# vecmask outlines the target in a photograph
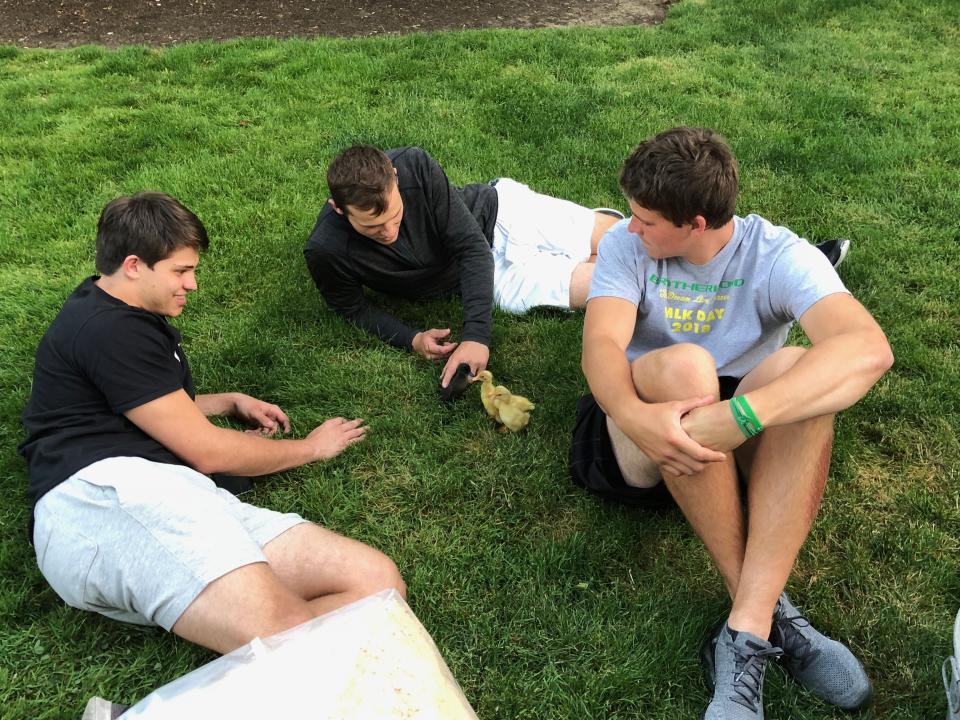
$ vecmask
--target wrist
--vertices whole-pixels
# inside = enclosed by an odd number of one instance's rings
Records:
[[[748,439],[760,434],[763,431],[764,427],[747,399],[746,395],[735,396],[728,401],[729,407],[734,420],[744,435]]]
[[[634,396],[615,400],[615,401],[604,408],[605,412],[613,421],[617,426],[622,428],[628,419],[643,413],[648,405],[638,397]]]

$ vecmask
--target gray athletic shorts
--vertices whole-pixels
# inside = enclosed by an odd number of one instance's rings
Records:
[[[305,520],[299,514],[284,514],[243,503],[226,491],[216,487],[209,478],[185,466],[157,463],[134,457],[116,457],[97,462],[81,470],[42,497],[36,506],[34,540],[39,568],[50,585],[68,605],[131,623],[160,626],[169,631],[187,608],[207,585],[233,570],[252,563],[267,561],[261,548],[282,533]]]

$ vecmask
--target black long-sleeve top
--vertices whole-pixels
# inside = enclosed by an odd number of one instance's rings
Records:
[[[397,171],[398,188],[405,209],[396,241],[385,246],[356,232],[345,217],[325,203],[303,251],[311,275],[331,310],[395,346],[410,349],[416,331],[369,302],[363,291],[364,286],[381,292],[419,300],[459,292],[463,302],[464,322],[461,339],[490,344],[493,295],[493,263],[491,248],[498,207],[496,190],[487,184],[458,187],[450,183],[439,164],[421,148],[409,147],[386,151]]]

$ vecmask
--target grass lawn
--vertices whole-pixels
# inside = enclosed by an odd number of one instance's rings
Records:
[[[157,630],[125,626],[67,608],[44,583],[26,540],[26,467],[16,453],[36,343],[69,291],[93,270],[94,223],[106,201],[148,187],[173,194],[204,219],[213,242],[200,267],[200,288],[179,320],[200,391],[243,390],[282,404],[301,434],[333,415],[364,416],[373,429],[368,441],[332,461],[261,481],[252,500],[303,515],[384,550],[396,560],[410,587],[410,604],[434,637],[477,712],[485,718],[695,718],[707,704],[696,655],[702,635],[729,603],[703,549],[677,512],[650,514],[601,504],[570,486],[565,461],[575,403],[585,384],[578,366],[582,315],[496,316],[491,368],[498,379],[539,404],[525,434],[496,434],[474,396],[448,409],[436,400],[438,369],[365,336],[324,309],[300,254],[325,195],[324,169],[335,151],[354,141],[427,147],[459,184],[506,175],[587,205],[624,206],[616,181],[621,161],[638,140],[679,123],[713,126],[726,134],[741,162],[743,183],[738,213],[758,212],[815,240],[847,235],[855,244],[841,275],[889,334],[897,364],[862,402],[839,417],[834,461],[823,509],[788,586],[797,602],[825,630],[850,641],[876,682],[877,703],[864,717],[929,718],[944,714],[938,665],[950,651],[949,630],[960,599],[960,447],[960,332],[956,272],[960,265],[960,6],[954,1],[682,0],[659,28],[488,31],[359,40],[205,43],[163,49],[25,51],[0,46],[0,389],[0,716],[11,719],[76,718],[94,693],[128,703],[213,657]],[[835,716],[772,668],[765,693],[769,717],[807,719]],[[425,327],[460,327],[458,303],[408,304],[390,300],[397,315]]]

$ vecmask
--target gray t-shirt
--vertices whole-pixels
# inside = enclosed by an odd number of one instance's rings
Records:
[[[848,292],[824,254],[814,246],[784,227],[776,226],[758,215],[734,218],[733,238],[705,265],[697,265],[680,258],[650,259],[638,237],[627,230],[627,219],[610,228],[600,245],[588,300],[597,297],[619,297],[637,305],[637,322],[627,354],[631,361],[649,351],[682,342],[695,344],[711,352],[721,376],[743,377],[769,355],[784,345],[792,323],[817,301],[833,293]]]

